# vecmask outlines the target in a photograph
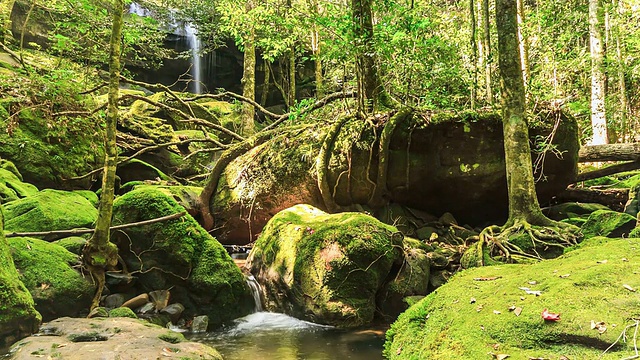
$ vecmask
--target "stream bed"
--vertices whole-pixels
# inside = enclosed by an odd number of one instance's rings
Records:
[[[189,340],[201,342],[215,347],[223,356],[227,360],[340,360],[344,359],[363,360],[381,360],[384,340],[384,329],[342,330],[327,326],[312,323],[293,318],[283,314],[264,312],[258,312],[236,320],[232,325],[214,332],[188,335]]]

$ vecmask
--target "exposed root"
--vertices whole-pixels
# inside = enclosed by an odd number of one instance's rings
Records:
[[[516,220],[503,227],[493,225],[486,228],[479,234],[478,258],[482,259],[486,247],[491,258],[500,258],[501,261],[510,262],[541,260],[550,256],[545,256],[545,252],[555,249],[560,253],[567,247],[576,245],[580,238],[579,229],[568,224],[552,221],[544,221],[544,226],[533,225],[524,220]],[[483,260],[480,265],[486,265]]]
[[[345,116],[337,121],[327,133],[324,140],[316,160],[316,168],[317,184],[325,206],[326,210],[331,213],[339,212],[341,208],[335,201],[333,197],[327,176],[328,170],[328,164],[330,160],[332,147],[339,132],[342,127],[350,118],[349,116]]]

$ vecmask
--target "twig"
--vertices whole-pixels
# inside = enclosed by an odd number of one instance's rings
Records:
[[[78,228],[80,229],[65,230],[61,230],[41,232],[16,232],[5,234],[5,237],[32,237],[36,236],[59,235],[74,235],[92,233],[96,230],[94,229]],[[174,219],[179,218],[187,214],[186,212],[182,212],[158,218],[137,222],[119,225],[110,227],[110,231],[133,227],[146,225],[155,223]]]

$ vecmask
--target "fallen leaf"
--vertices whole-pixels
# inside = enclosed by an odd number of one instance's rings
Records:
[[[560,278],[567,278],[571,275],[569,274],[562,274],[564,275],[559,275]]]
[[[482,325],[480,325],[481,330],[484,331],[485,329],[486,328]]]
[[[500,346],[501,345],[497,343],[492,346],[494,350],[498,350]]]
[[[526,287],[520,287],[519,289],[525,291],[527,294],[532,295],[539,296],[543,293],[540,291],[532,290]]]
[[[528,284],[531,285],[536,285],[537,283],[537,281],[529,281]]]
[[[520,307],[516,307],[518,308],[514,309],[514,311],[513,311],[516,316],[519,316],[522,312],[523,309]]]
[[[516,306],[514,305],[511,306],[507,309],[510,311],[514,311],[516,308]]]
[[[524,301],[522,300],[525,300],[525,298],[526,297],[522,296],[521,295],[520,300]]]
[[[626,262],[630,261],[626,258],[622,258],[621,261]]]
[[[497,315],[501,314],[501,312],[497,310],[493,310],[493,313]]]
[[[544,309],[541,315],[542,315],[542,318],[546,321],[559,321],[560,319],[560,313],[552,313],[550,312],[546,309]]]
[[[31,245],[27,243],[26,246],[28,250],[32,250],[31,246],[29,246]]]
[[[636,290],[629,285],[625,284],[624,283],[623,287],[628,290],[632,292],[636,292]]]
[[[596,262],[599,264],[604,264],[608,262],[608,260],[601,260]]]
[[[606,323],[602,321],[600,322],[596,322],[593,320],[591,320],[591,330],[596,329],[600,334],[604,334],[602,333],[606,332],[607,328],[605,324]]]
[[[496,354],[492,352],[488,353],[493,356],[494,359],[499,360],[503,360],[511,356],[507,354]]]
[[[43,282],[40,286],[41,290],[47,290],[50,286],[50,284],[44,283]]]
[[[470,303],[473,304],[476,302],[476,299],[472,297],[470,300]]]
[[[396,355],[400,355],[402,351],[402,347],[399,347],[396,351]]]
[[[483,305],[481,304],[477,306],[476,311],[479,312],[483,309]]]
[[[66,347],[68,344],[64,343],[65,344],[58,344],[57,347],[58,348]]]
[[[459,299],[455,299],[457,300],[453,300],[453,302],[451,303],[456,304],[459,302]]]
[[[569,358],[563,355],[559,357],[559,360],[570,360]]]

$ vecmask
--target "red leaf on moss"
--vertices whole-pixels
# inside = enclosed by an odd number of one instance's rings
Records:
[[[549,310],[545,309],[544,309],[541,315],[542,315],[542,318],[546,321],[559,321],[560,319],[560,313],[552,313],[547,311]]]

